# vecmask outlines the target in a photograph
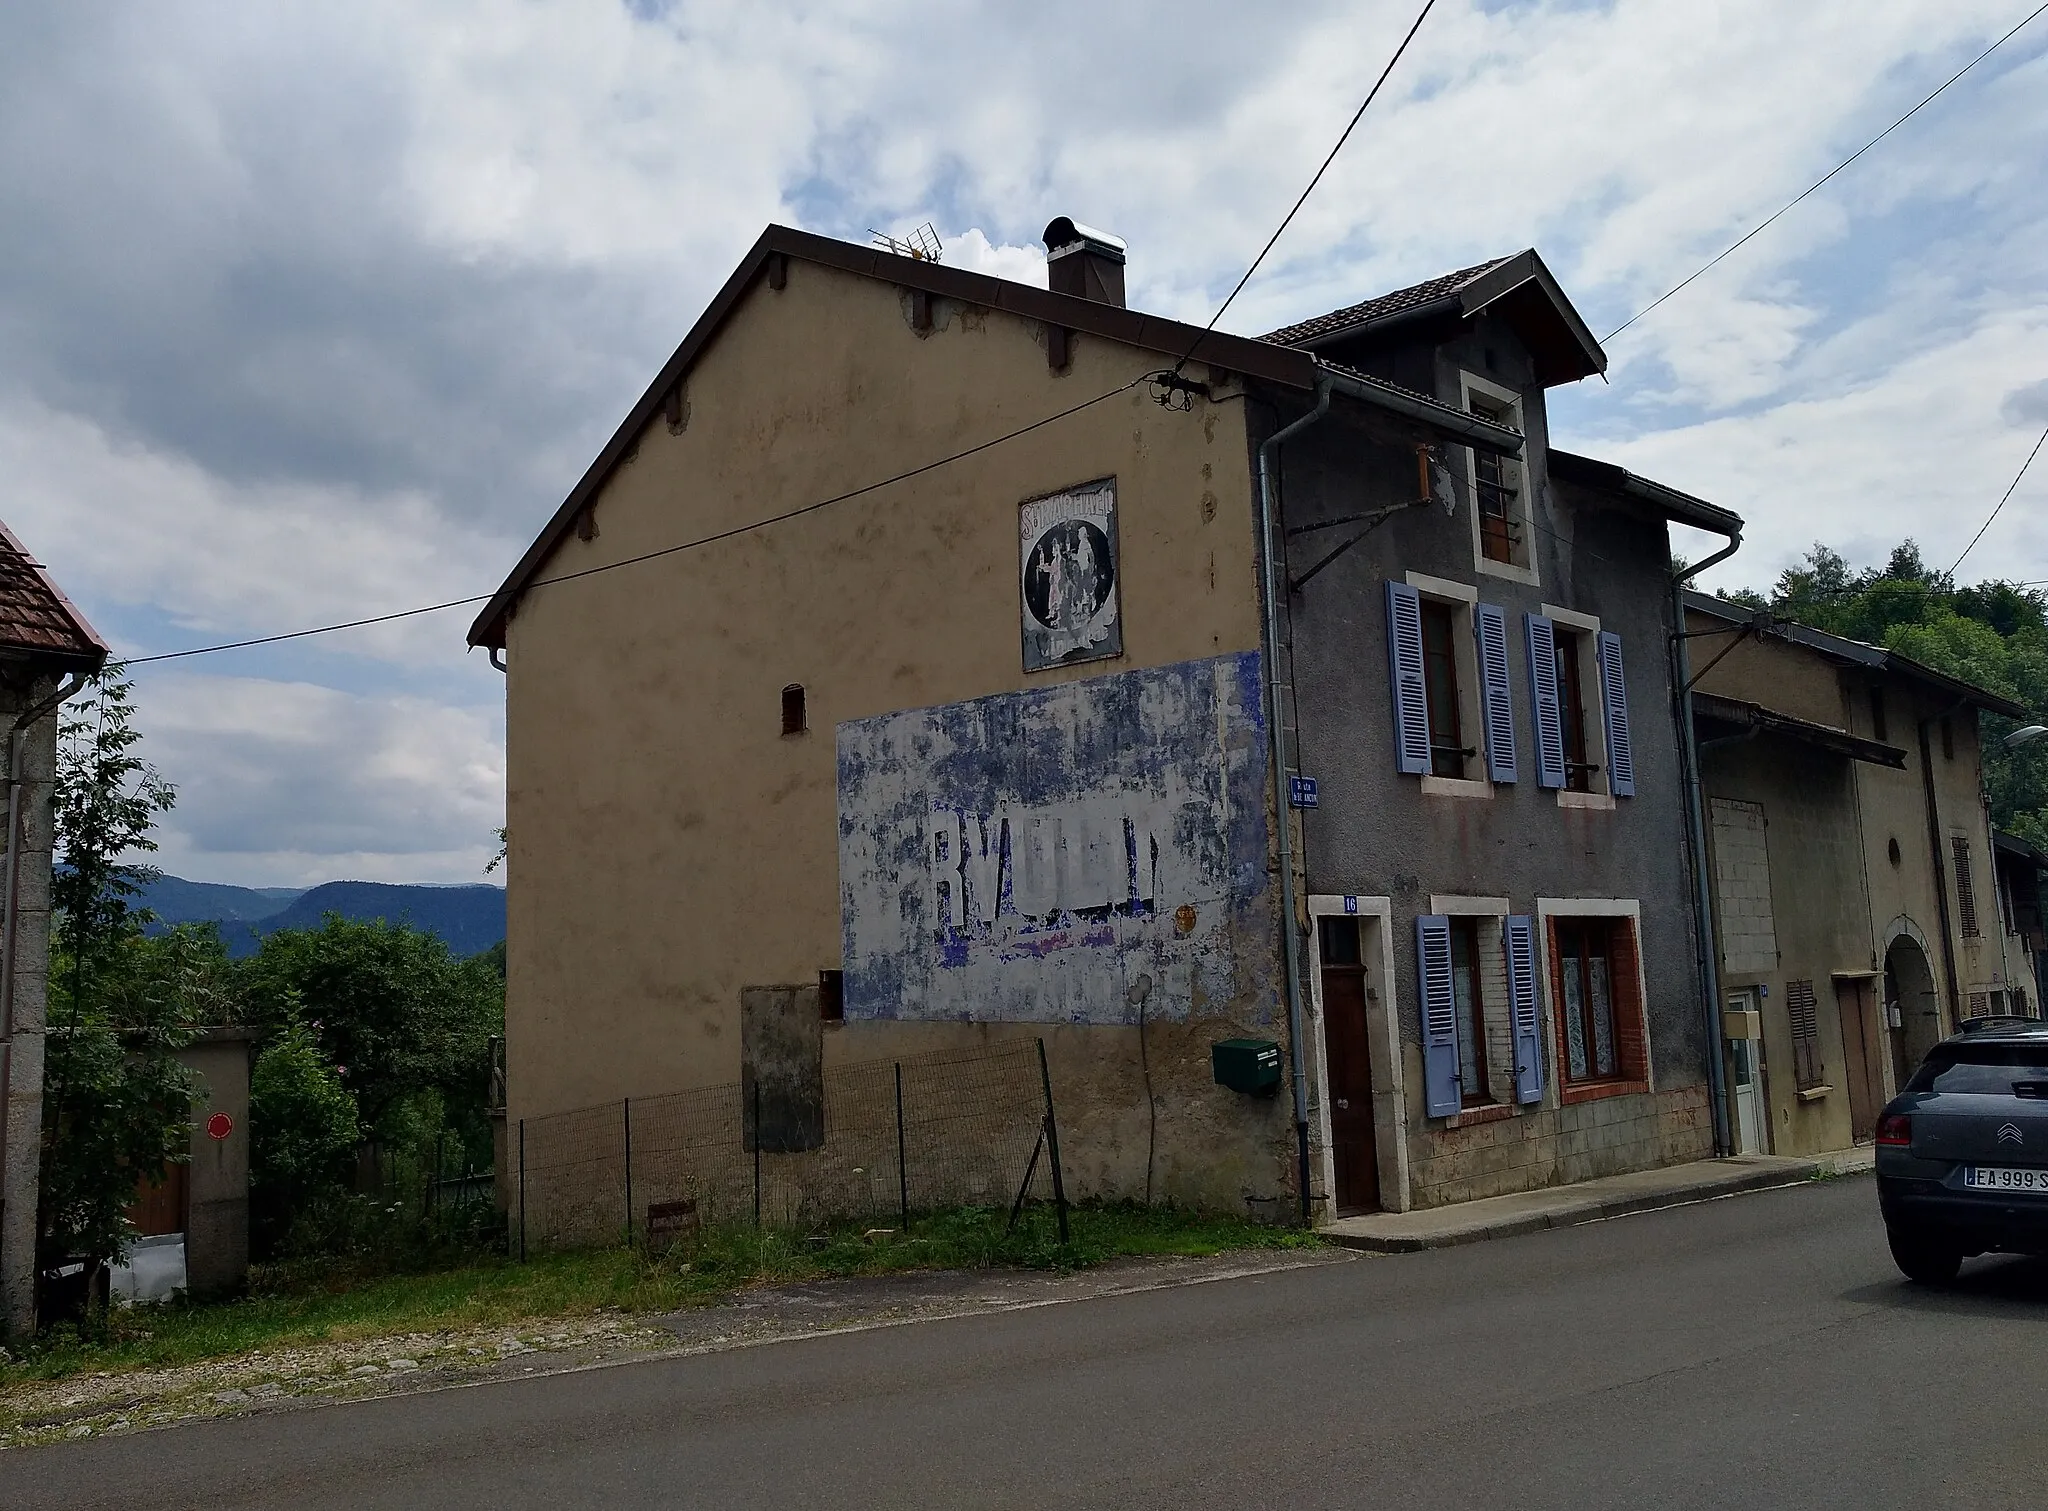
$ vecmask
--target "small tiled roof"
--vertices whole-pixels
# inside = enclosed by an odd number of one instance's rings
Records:
[[[1287,345],[1297,345],[1447,297],[1475,279],[1511,260],[1511,254],[1438,277],[1279,329],[1262,337],[1265,341]]]
[[[97,670],[106,660],[109,648],[9,529],[0,524],[0,656],[27,657],[63,670]]]

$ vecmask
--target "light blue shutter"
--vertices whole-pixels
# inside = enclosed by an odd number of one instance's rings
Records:
[[[1424,915],[1417,918],[1418,979],[1422,1030],[1426,1107],[1428,1116],[1441,1117],[1457,1114],[1462,1104],[1457,1041],[1456,1005],[1453,985],[1449,918],[1444,916]]]
[[[1634,797],[1636,789],[1620,637],[1610,632],[1600,631],[1597,643],[1607,742],[1610,793],[1617,797]]]
[[[1523,1104],[1540,1102],[1543,1094],[1542,1044],[1539,1022],[1534,926],[1528,915],[1512,915],[1503,921],[1510,1019],[1515,1061],[1516,1100]]]
[[[1504,612],[1495,605],[1480,603],[1474,605],[1474,627],[1479,667],[1488,775],[1496,783],[1515,783],[1517,771],[1509,665]]]
[[[1535,735],[1536,779],[1542,788],[1562,788],[1567,783],[1557,674],[1556,645],[1553,622],[1543,615],[1529,614],[1525,616]]]
[[[1419,594],[1413,587],[1389,580],[1386,585],[1391,696],[1398,771],[1405,774],[1428,774],[1431,769],[1431,739],[1428,718]]]

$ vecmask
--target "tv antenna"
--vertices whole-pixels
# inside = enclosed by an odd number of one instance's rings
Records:
[[[896,255],[908,257],[915,260],[936,263],[942,261],[943,245],[933,224],[928,221],[900,238],[870,229],[870,233],[874,244],[884,248]]]

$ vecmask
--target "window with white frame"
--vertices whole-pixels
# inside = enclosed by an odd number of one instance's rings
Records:
[[[1443,899],[1431,904],[1446,910],[1420,916],[1417,921],[1418,977],[1422,1020],[1426,1109],[1429,1116],[1453,1116],[1463,1111],[1541,1101],[1543,1078],[1535,929],[1530,916],[1505,914],[1505,901],[1474,909],[1483,899]]]
[[[1536,579],[1526,462],[1522,456],[1508,457],[1467,447],[1467,469],[1476,565],[1479,570],[1533,583]],[[1461,404],[1471,415],[1519,432],[1523,430],[1523,404],[1519,393],[1465,372],[1461,376]]]
[[[1599,619],[1546,604],[1542,613],[1525,615],[1525,640],[1536,735],[1538,785],[1596,797],[1629,797],[1635,794],[1635,772],[1623,653],[1619,636],[1601,628]]]
[[[1478,602],[1475,587],[1411,573],[1404,582],[1387,582],[1387,621],[1392,719],[1398,771],[1439,780],[1512,783],[1517,779],[1506,615],[1498,606]]]

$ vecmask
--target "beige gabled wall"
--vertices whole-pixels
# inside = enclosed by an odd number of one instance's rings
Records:
[[[1257,648],[1259,631],[1251,484],[1242,399],[1168,411],[1140,384],[1035,432],[902,483],[722,542],[524,593],[508,626],[508,1082],[511,1119],[739,1078],[739,991],[754,983],[811,983],[841,960],[834,725],[880,713]],[[867,485],[1116,389],[1163,364],[1159,355],[1076,336],[1069,372],[1051,373],[1037,324],[939,299],[929,334],[912,329],[909,295],[889,285],[792,259],[785,289],[755,285],[686,380],[683,429],[657,417],[595,499],[595,538],[566,537],[542,579],[651,553]],[[1124,656],[1027,677],[1020,665],[1017,505],[1027,498],[1109,474],[1118,478]],[[1145,1137],[1131,1030],[858,1023],[827,1034],[827,1060],[899,1054],[1000,1033],[1048,1033],[1058,1080],[1098,1106],[1103,1146]],[[1271,1185],[1257,1148],[1279,1115],[1226,1093],[1198,1098],[1213,1030],[1154,1026],[1154,1075],[1188,1080],[1188,1095],[1160,1114],[1163,1147],[1173,1118],[1236,1151],[1215,1158],[1224,1186]],[[809,732],[780,735],[780,696],[791,682],[807,689]],[[1097,1186],[1116,1184],[1105,1154]]]

